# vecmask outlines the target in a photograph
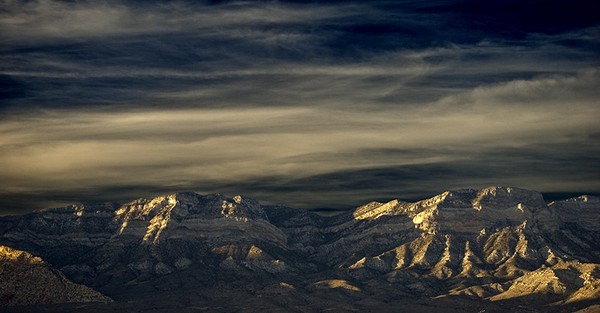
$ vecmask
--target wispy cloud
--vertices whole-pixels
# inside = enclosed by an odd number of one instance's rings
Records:
[[[475,167],[489,159],[477,160],[474,156],[536,145],[563,145],[567,142],[585,142],[590,134],[600,132],[597,120],[600,110],[597,105],[598,92],[592,87],[599,83],[598,72],[585,72],[577,76],[521,80],[474,89],[427,105],[367,112],[318,107],[286,108],[148,110],[123,111],[55,110],[17,115],[4,120],[0,127],[3,137],[0,153],[0,162],[5,165],[0,171],[5,193],[32,191],[48,192],[81,188],[107,188],[114,185],[162,185],[166,188],[196,188],[212,184],[241,183],[275,176],[281,181],[292,181],[324,174],[374,168],[443,164],[469,161]],[[586,151],[597,151],[598,146],[569,146],[570,151],[555,152],[574,162]],[[502,182],[522,179],[496,172],[488,179]],[[497,157],[493,160],[508,166],[521,156],[506,153],[504,161]],[[548,171],[536,173],[529,173],[543,178]],[[564,106],[564,99],[571,99],[570,106]]]
[[[508,32],[491,12],[484,18],[495,26],[482,29],[473,26],[482,21],[450,3],[385,2],[343,3],[229,2],[213,5],[192,2],[11,1],[0,2],[0,178],[4,183],[0,190],[0,205],[19,207],[19,196],[28,195],[37,205],[47,200],[125,199],[147,193],[192,189],[204,192],[247,192],[267,200],[304,206],[350,204],[371,198],[434,193],[441,188],[510,184],[552,191],[598,190],[598,171],[599,98],[598,25],[563,25],[563,31],[529,33],[530,23],[517,24]]]
[[[0,17],[3,37],[18,40],[37,39],[35,40],[72,39],[82,39],[101,36],[119,36],[141,34],[206,31],[211,30],[216,36],[228,35],[234,37],[250,37],[257,40],[266,40],[289,39],[289,35],[282,34],[265,38],[264,33],[253,32],[249,29],[243,33],[243,26],[252,25],[307,22],[342,17],[348,14],[349,5],[342,8],[329,6],[303,6],[272,3],[255,3],[243,2],[218,5],[207,5],[179,2],[152,3],[132,5],[125,1],[110,2],[37,0],[29,1],[5,0],[2,4],[3,11]]]

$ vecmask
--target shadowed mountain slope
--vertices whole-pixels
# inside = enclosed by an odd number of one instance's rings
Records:
[[[47,264],[40,258],[32,255],[24,251],[17,250],[4,246],[0,246],[0,305],[22,305],[77,302],[109,302],[113,300],[85,286],[71,282],[64,275]]]

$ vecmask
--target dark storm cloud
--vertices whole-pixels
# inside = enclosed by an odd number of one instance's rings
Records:
[[[447,3],[426,7],[410,2],[398,2],[391,11],[388,3],[322,5],[276,4],[227,4],[212,6],[198,5],[181,2],[156,5],[111,4],[92,2],[8,1],[2,20],[2,74],[11,79],[11,87],[18,96],[9,96],[3,104],[17,106],[40,104],[47,106],[82,105],[82,97],[87,104],[188,105],[238,105],[242,102],[258,105],[280,105],[279,100],[299,97],[329,82],[328,98],[338,98],[348,90],[336,88],[361,83],[380,95],[382,100],[398,102],[404,94],[397,91],[408,81],[426,81],[442,87],[452,81],[456,88],[480,83],[482,78],[494,82],[550,71],[568,71],[588,65],[595,58],[587,50],[557,45],[557,39],[531,35],[515,45],[513,40],[507,43],[500,26],[483,32],[477,23],[483,21],[465,11],[464,3],[454,7]],[[412,89],[412,98],[417,98],[425,90]],[[582,37],[579,29],[568,38]],[[532,16],[544,13],[528,8]],[[437,6],[449,7],[440,11]]]
[[[599,192],[598,124],[600,24],[591,4],[576,1],[567,7],[554,2],[525,1],[491,2],[458,1],[280,2],[212,2],[130,1],[114,2],[38,0],[0,2],[0,159],[0,206],[11,211],[85,200],[123,200],[183,189],[204,192],[245,193],[270,203],[279,202],[305,207],[349,207],[367,200],[397,197],[417,198],[452,188],[505,184],[555,192]]]

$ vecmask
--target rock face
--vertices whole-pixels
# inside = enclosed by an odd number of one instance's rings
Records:
[[[542,291],[535,288],[517,289],[532,281],[526,276],[532,273],[549,277],[555,272],[576,272],[586,271],[595,281],[600,273],[595,270],[583,270],[579,268],[595,268],[600,260],[599,233],[596,228],[600,215],[600,202],[589,201],[582,205],[582,200],[571,199],[546,205],[539,193],[515,188],[492,187],[481,190],[464,190],[444,193],[435,197],[415,203],[392,202],[371,208],[371,212],[380,212],[369,219],[377,219],[403,216],[406,225],[411,220],[415,230],[406,230],[405,240],[382,242],[390,244],[388,249],[380,242],[381,247],[367,252],[365,256],[348,266],[349,274],[359,279],[383,279],[396,282],[405,282],[412,277],[419,277],[414,285],[408,285],[409,292],[423,292],[431,294],[473,295],[493,300],[506,299],[510,293],[522,296],[529,294],[561,295],[555,298],[566,299],[579,288],[596,289],[578,279],[559,284],[572,284],[571,288]],[[565,269],[565,263],[575,260],[594,263],[573,265]],[[586,222],[579,222],[580,217],[573,216],[573,211],[586,218]],[[364,216],[363,208],[359,208],[354,215]],[[388,206],[384,211],[379,209],[383,206]]]
[[[15,305],[26,305],[46,303],[91,302],[109,302],[113,300],[85,286],[71,282],[61,273],[53,269],[39,257],[36,257],[24,251],[17,250],[4,246],[0,246],[0,304],[12,306]]]
[[[86,284],[120,301],[128,301],[163,290],[206,290],[226,284],[240,285],[252,295],[260,294],[266,297],[283,294],[301,298],[331,290],[334,298],[346,299],[352,303],[387,303],[407,298],[464,297],[499,303],[525,301],[529,304],[542,306],[552,303],[560,306],[600,301],[600,198],[585,196],[547,204],[540,193],[511,187],[490,187],[485,189],[449,191],[428,199],[412,203],[396,200],[385,203],[373,202],[338,216],[326,217],[282,206],[264,206],[251,199],[240,196],[229,198],[217,194],[204,196],[189,192],[177,193],[148,200],[141,199],[122,205],[109,204],[83,205],[44,210],[26,215],[0,218],[0,242],[41,256],[75,282]],[[285,307],[292,304],[286,300],[280,306]],[[349,304],[343,310],[356,308]]]
[[[155,289],[193,286],[213,283],[220,273],[223,277],[255,275],[260,276],[292,269],[287,265],[289,258],[295,255],[288,250],[286,234],[269,222],[265,212],[258,202],[238,196],[231,199],[218,195],[201,196],[194,193],[184,192],[151,199],[139,199],[121,206],[110,204],[84,206],[80,205],[57,209],[49,209],[22,216],[0,217],[1,242],[42,256],[51,264],[66,274],[69,278],[108,293],[115,293],[118,298],[138,291],[125,285],[134,284],[141,288]],[[300,265],[304,262],[294,262]]]

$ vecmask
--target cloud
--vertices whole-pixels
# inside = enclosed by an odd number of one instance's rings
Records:
[[[548,32],[527,33],[539,26],[523,23],[503,29],[506,12],[496,15],[485,6],[486,15],[479,18],[453,1],[429,3],[375,1],[360,3],[223,2],[215,5],[192,2],[108,2],[36,0],[0,2],[0,160],[1,206],[17,209],[51,203],[84,200],[122,200],[186,188],[203,192],[247,192],[263,201],[282,202],[307,207],[318,205],[347,206],[376,198],[428,195],[447,188],[507,184],[559,192],[600,189],[597,178],[598,156],[599,75],[597,24],[570,22]],[[477,24],[494,20],[490,27],[479,28]]]
[[[573,75],[587,68],[594,68],[594,59],[586,49],[556,46],[550,37],[532,39],[533,46],[513,46],[500,42],[483,42],[473,45],[453,45],[435,48],[394,50],[350,60],[339,60],[336,56],[325,53],[318,59],[310,56],[321,48],[314,41],[302,46],[304,59],[296,59],[283,50],[276,50],[270,55],[261,55],[266,51],[246,39],[215,42],[215,38],[174,38],[159,36],[159,40],[109,40],[47,51],[43,49],[7,54],[5,66],[0,67],[0,74],[16,83],[13,91],[21,91],[3,105],[28,106],[39,104],[53,106],[66,106],[88,104],[178,106],[230,106],[294,106],[317,105],[378,109],[380,105],[395,106],[407,106],[436,100],[477,87],[519,80],[527,81],[541,77]],[[198,47],[189,43],[204,40],[213,47]]]
[[[380,109],[370,112],[319,107],[220,109],[132,110],[128,111],[50,110],[17,114],[5,119],[0,127],[4,139],[0,147],[0,162],[5,165],[0,170],[4,194],[35,192],[46,193],[72,190],[146,185],[161,186],[165,189],[192,189],[200,187],[244,185],[248,182],[268,179],[298,187],[299,192],[308,188],[337,188],[333,193],[357,189],[357,186],[399,188],[414,180],[452,180],[463,184],[497,181],[531,182],[532,187],[547,186],[546,175],[564,176],[563,170],[555,173],[550,170],[568,162],[586,164],[592,172],[599,160],[584,158],[585,153],[599,153],[598,145],[584,145],[591,135],[600,132],[597,122],[600,113],[596,104],[599,73],[592,71],[573,76],[520,80],[477,88],[421,106]],[[534,164],[530,155],[535,152],[535,146],[569,148],[565,151],[541,150],[539,172],[527,170]],[[561,162],[549,161],[559,154]],[[565,99],[572,99],[569,106],[563,106]],[[372,192],[374,188],[363,188],[363,192]],[[388,178],[379,181],[381,174]],[[405,169],[412,169],[407,177]],[[278,187],[269,185],[276,192]]]
[[[35,39],[40,40],[65,39],[82,39],[103,36],[120,36],[158,33],[191,32],[209,29],[217,35],[228,35],[234,37],[250,36],[257,40],[272,40],[277,38],[271,37],[265,38],[263,33],[254,33],[250,30],[243,33],[239,31],[245,25],[269,24],[305,22],[344,16],[343,10],[329,6],[297,6],[273,3],[246,3],[242,2],[218,5],[206,5],[180,2],[150,3],[146,4],[123,1],[111,2],[83,1],[65,1],[43,0],[25,1],[7,0],[2,3],[3,10],[0,21],[3,30],[1,36],[15,40]],[[280,34],[279,39],[290,39],[284,34]]]

